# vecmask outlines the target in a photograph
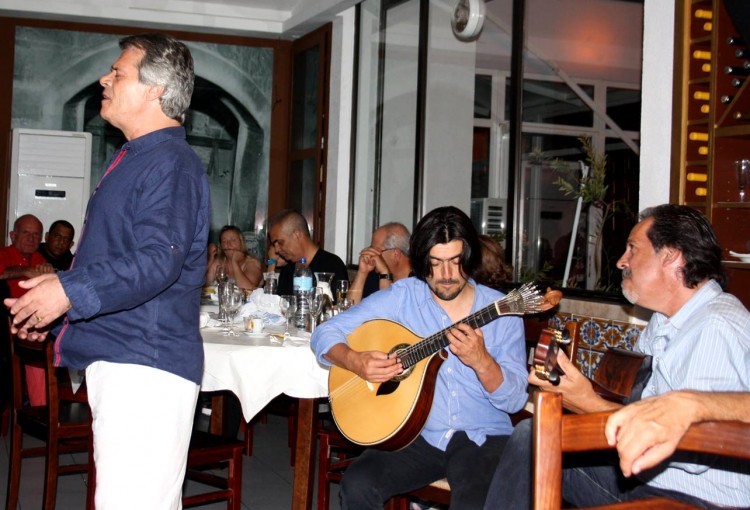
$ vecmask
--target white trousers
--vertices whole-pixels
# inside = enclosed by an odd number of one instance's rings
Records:
[[[187,456],[199,386],[194,383],[173,374],[146,366],[99,361],[92,364],[85,370],[89,401],[92,410],[94,439],[94,457],[97,471],[95,503],[97,510],[178,510],[182,508],[181,491],[185,473]]]

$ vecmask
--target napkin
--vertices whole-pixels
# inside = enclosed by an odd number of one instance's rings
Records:
[[[255,289],[252,293],[247,303],[242,306],[238,315],[241,317],[261,318],[268,326],[276,326],[285,324],[285,318],[280,315],[279,302],[279,296],[264,293],[262,289]]]
[[[310,345],[311,333],[304,331],[299,331],[293,336],[286,336],[283,341],[283,346],[288,347],[306,347]]]
[[[200,328],[211,327],[219,327],[223,325],[218,319],[212,318],[208,312],[201,312],[199,318],[199,322]]]

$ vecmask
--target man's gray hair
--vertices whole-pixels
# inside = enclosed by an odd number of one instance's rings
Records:
[[[403,224],[396,222],[389,222],[378,228],[386,231],[386,237],[383,244],[383,249],[397,249],[405,255],[409,255],[410,232]]]
[[[139,64],[139,81],[145,85],[150,86],[162,87],[163,91],[160,100],[161,108],[165,115],[184,124],[185,114],[189,107],[194,87],[194,67],[191,53],[185,44],[165,34],[151,33],[126,37],[120,40],[119,44],[121,49],[136,48],[142,50],[144,54]]]

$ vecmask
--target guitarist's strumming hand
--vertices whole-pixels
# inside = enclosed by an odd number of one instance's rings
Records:
[[[354,373],[362,379],[369,382],[380,383],[387,381],[393,378],[403,372],[403,367],[400,360],[383,352],[375,351],[356,351],[352,349],[346,344],[341,343],[332,347],[324,357],[336,365],[346,369]]]
[[[475,329],[466,324],[460,323],[456,327],[447,331],[445,336],[450,342],[449,349],[466,365],[472,368],[476,373],[481,383],[488,392],[493,392],[502,384],[504,377],[501,368],[497,362],[489,353],[486,348],[482,332],[479,328]]]
[[[537,386],[542,390],[561,394],[563,398],[563,407],[577,413],[586,413],[610,410],[622,407],[621,405],[605,400],[596,394],[591,383],[567,357],[562,349],[557,354],[557,364],[564,374],[560,376],[560,382],[556,386],[539,378],[533,368],[528,378],[529,384]]]

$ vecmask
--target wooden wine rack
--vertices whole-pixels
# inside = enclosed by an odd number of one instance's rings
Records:
[[[739,202],[739,189],[733,163],[737,159],[750,159],[750,76],[726,74],[725,67],[742,67],[747,58],[736,57],[735,50],[746,48],[750,41],[744,41],[742,45],[730,45],[727,38],[739,36],[721,0],[676,0],[675,63],[671,191],[670,201],[691,206],[706,214],[711,221],[724,251],[724,263],[730,278],[729,291],[738,297],[750,309],[750,264],[741,263],[729,255],[728,250],[750,254],[750,189],[746,190],[746,202]],[[743,81],[739,87],[732,86],[733,77]],[[743,114],[743,121],[735,118],[737,112]],[[724,102],[722,96],[729,96],[731,100]]]

